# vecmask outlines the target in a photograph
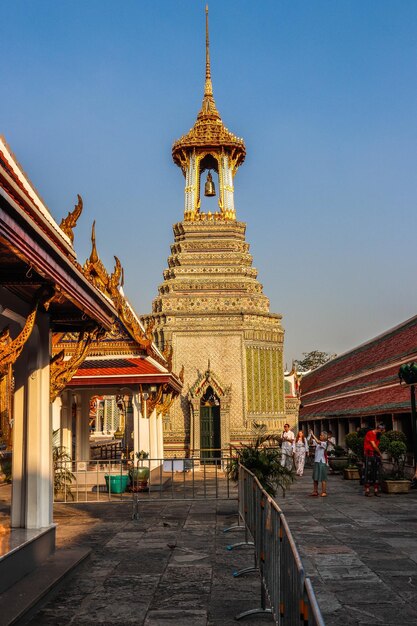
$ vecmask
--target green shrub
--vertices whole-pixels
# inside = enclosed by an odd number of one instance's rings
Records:
[[[232,446],[234,455],[227,467],[228,476],[234,481],[238,482],[239,464],[244,466],[255,475],[266,492],[275,497],[277,489],[280,487],[285,495],[285,491],[294,480],[294,471],[281,466],[281,451],[278,446],[281,442],[281,438],[276,435],[269,435],[265,434],[266,426],[255,423],[253,428],[255,435],[252,442],[245,444],[242,443],[240,448]]]
[[[363,448],[364,436],[361,436],[361,434],[356,432],[351,432],[346,435],[345,442],[347,447],[351,452],[350,456],[354,456],[358,460],[363,460]]]
[[[404,479],[404,472],[407,449],[406,441],[406,437],[403,432],[390,430],[380,436],[381,438],[379,443],[379,447],[382,453],[386,453],[389,457],[392,464],[392,468],[390,472],[385,474],[387,479],[398,480]]]

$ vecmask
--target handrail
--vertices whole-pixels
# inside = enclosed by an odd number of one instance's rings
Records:
[[[283,626],[324,626],[324,621],[317,603],[310,579],[306,577],[301,559],[284,514],[272,497],[264,490],[256,476],[243,466],[239,464],[239,513],[254,541],[255,559],[261,578],[261,606],[236,615],[237,620],[256,613],[272,613],[276,625]],[[270,608],[266,608],[266,597],[269,602]]]

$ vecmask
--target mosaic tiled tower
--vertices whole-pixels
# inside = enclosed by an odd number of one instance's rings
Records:
[[[173,159],[185,176],[185,201],[184,220],[174,225],[174,242],[158,295],[154,301],[152,315],[143,319],[155,321],[154,334],[158,346],[163,349],[172,346],[175,372],[184,366],[184,384],[182,397],[174,403],[165,424],[164,440],[167,454],[179,453],[185,449],[196,455],[207,456],[213,454],[203,450],[226,448],[231,444],[251,439],[253,422],[265,423],[271,433],[282,429],[285,416],[283,361],[283,332],[280,315],[269,313],[269,300],[262,292],[245,237],[246,224],[236,220],[234,201],[234,177],[246,154],[244,142],[226,129],[218,113],[213,96],[210,66],[208,32],[208,16],[206,11],[206,76],[203,103],[193,128],[173,145]],[[202,211],[201,176],[209,170],[204,196],[214,196],[216,184],[219,190],[218,205],[214,211]],[[211,171],[218,180],[212,181]]]

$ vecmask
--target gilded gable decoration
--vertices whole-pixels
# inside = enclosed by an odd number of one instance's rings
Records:
[[[111,299],[117,311],[120,320],[128,332],[132,337],[146,352],[149,355],[161,362],[161,358],[154,348],[153,343],[152,326],[149,326],[147,330],[143,328],[126,299],[121,288],[121,280],[124,280],[124,274],[122,266],[119,259],[115,256],[115,265],[113,273],[109,274],[100,259],[97,252],[95,230],[95,222],[93,221],[91,241],[92,239],[92,250],[89,259],[87,259],[83,267],[85,276],[103,293]]]
[[[81,196],[77,194],[78,201],[73,210],[73,211],[68,213],[67,217],[62,219],[60,226],[61,230],[68,236],[72,244],[74,240],[74,235],[73,231],[82,212],[83,208],[83,202]]]
[[[202,397],[209,386],[211,386],[213,390],[219,397],[224,396],[230,392],[230,387],[226,387],[222,384],[211,370],[209,360],[207,369],[204,373],[200,373],[200,374],[194,384],[189,388],[189,394],[191,398],[198,398]]]
[[[78,340],[74,351],[69,359],[65,359],[65,350],[62,350],[51,359],[50,368],[50,400],[52,404],[61,391],[65,388],[87,356],[90,348],[92,344],[100,339],[104,332],[102,328],[97,326],[90,330],[84,330],[79,333]]]

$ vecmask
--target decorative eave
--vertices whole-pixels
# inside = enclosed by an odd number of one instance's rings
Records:
[[[21,171],[17,179],[17,165],[11,166],[0,154],[0,249],[3,261],[0,273],[0,285],[14,290],[16,294],[29,301],[41,286],[53,287],[55,291],[54,297],[49,309],[52,326],[65,324],[80,328],[91,318],[106,328],[110,327],[115,317],[116,312],[111,302],[88,282],[75,258],[67,236],[62,232],[44,207],[42,211],[34,203],[30,194],[33,187],[26,181]],[[0,147],[4,148],[4,144],[0,139]]]
[[[75,254],[70,237],[61,229],[53,218],[49,210],[31,183],[20,165],[10,149],[4,137],[0,135],[0,177],[1,185],[8,194],[33,220],[39,227],[43,231],[44,235],[52,241],[70,258],[75,258]]]
[[[92,357],[88,356],[69,382],[68,387],[84,387],[111,388],[132,385],[167,385],[170,391],[176,394],[180,393],[182,388],[182,382],[180,378],[148,356],[126,355],[115,357]]]

